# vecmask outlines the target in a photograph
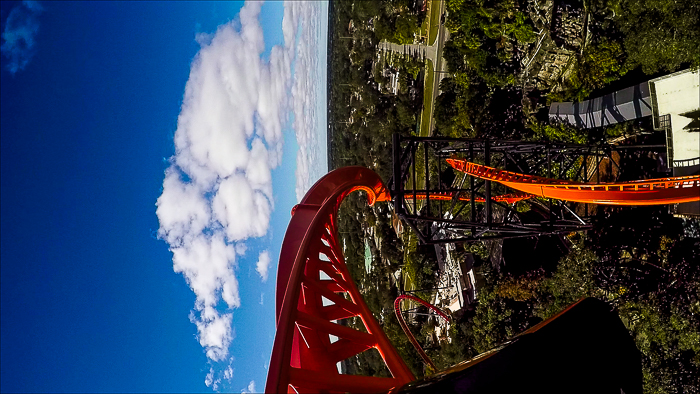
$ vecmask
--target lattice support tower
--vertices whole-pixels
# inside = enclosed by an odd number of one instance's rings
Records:
[[[591,228],[591,214],[594,210],[586,203],[544,197],[540,194],[533,195],[531,190],[515,189],[496,179],[475,172],[458,174],[451,184],[445,184],[443,175],[450,166],[446,160],[457,158],[487,168],[497,168],[512,173],[551,180],[556,179],[565,180],[573,184],[583,184],[618,181],[620,170],[620,157],[633,151],[663,153],[666,145],[612,145],[604,143],[588,145],[518,141],[432,137],[407,137],[395,134],[393,138],[393,172],[388,184],[395,212],[417,235],[423,244],[438,244],[458,242],[468,242],[571,233]],[[525,214],[514,205],[522,200],[534,214]]]

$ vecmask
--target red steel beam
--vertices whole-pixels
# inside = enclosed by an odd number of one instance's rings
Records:
[[[654,179],[624,182],[589,184],[563,180],[552,179],[502,170],[470,162],[463,159],[446,159],[452,167],[469,175],[497,182],[519,191],[542,197],[584,203],[618,205],[658,205],[700,201],[700,175]]]
[[[344,197],[356,190],[366,191],[370,206],[376,201],[388,201],[391,197],[377,174],[363,167],[346,167],[331,172],[319,180],[292,211],[292,217],[284,239],[279,261],[276,294],[276,318],[277,328],[265,390],[267,393],[322,392],[378,392],[401,386],[415,379],[386,336],[362,298],[347,269],[337,235],[337,211]],[[378,349],[393,378],[342,375],[338,371],[336,363],[372,348]],[[337,324],[337,319],[359,317],[364,325],[363,331],[344,325]]]

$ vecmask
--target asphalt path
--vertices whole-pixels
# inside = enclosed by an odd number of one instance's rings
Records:
[[[447,70],[445,61],[442,56],[445,41],[449,38],[449,32],[442,22],[442,16],[440,19],[441,23],[438,30],[438,36],[436,42],[436,58],[433,62],[435,75],[433,81],[431,113],[429,115],[431,119],[428,136],[432,135],[434,128],[434,116],[433,116],[436,99],[440,92],[439,89],[439,85],[441,81],[446,75]],[[444,15],[445,9],[445,4],[444,0],[440,0],[440,16]]]
[[[433,85],[430,110],[429,116],[431,120],[428,132],[421,130],[423,136],[431,136],[434,129],[434,119],[433,114],[436,97],[440,94],[439,87],[440,81],[446,76],[447,72],[446,62],[443,59],[442,54],[445,41],[449,38],[449,32],[441,22],[438,31],[438,36],[433,45],[415,44],[410,44],[402,45],[383,41],[379,43],[379,48],[384,51],[389,51],[408,55],[417,54],[432,61],[435,75],[433,79]],[[441,0],[439,6],[439,15],[442,16],[445,11],[445,1]],[[438,20],[442,21],[441,16]]]

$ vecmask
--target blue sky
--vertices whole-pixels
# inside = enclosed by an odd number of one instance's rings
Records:
[[[325,150],[325,76],[327,6],[323,3],[278,2],[259,4],[212,2],[70,2],[1,2],[2,39],[0,220],[1,357],[0,383],[2,392],[185,392],[263,390],[274,333],[274,296],[277,259],[292,205],[327,168]]]

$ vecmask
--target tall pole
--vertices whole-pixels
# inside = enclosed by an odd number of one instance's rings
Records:
[[[474,185],[475,180],[473,176],[469,175],[470,191],[470,209],[471,221],[472,223],[476,222],[475,196],[475,190],[474,192],[475,183]],[[474,153],[473,144],[471,141],[469,144],[469,153],[470,161],[474,163]],[[471,226],[471,231],[473,237],[475,234],[475,227]]]
[[[486,179],[485,184],[485,200],[487,223],[487,229],[491,229],[492,224],[491,195],[491,181]],[[488,139],[484,143],[485,165],[490,167],[490,143]]]

